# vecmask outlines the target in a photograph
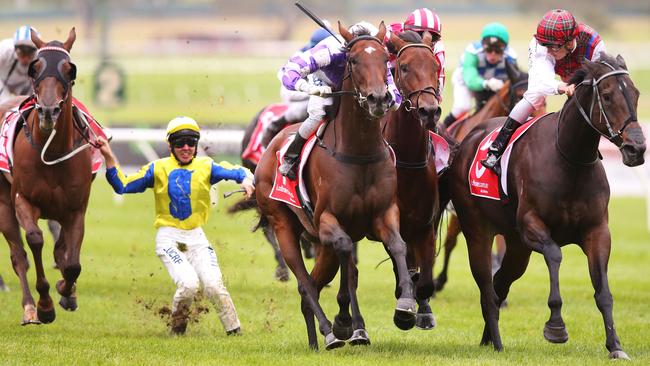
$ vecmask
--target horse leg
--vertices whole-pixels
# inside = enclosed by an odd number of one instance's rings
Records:
[[[16,194],[15,199],[15,203],[16,217],[20,226],[22,226],[26,233],[26,239],[33,255],[36,274],[36,288],[39,293],[39,300],[37,306],[37,316],[40,321],[44,323],[50,323],[54,321],[56,317],[52,300],[49,294],[49,290],[50,286],[45,276],[42,260],[42,250],[44,242],[42,232],[38,226],[37,221],[40,216],[40,212],[38,208],[34,207],[20,194]],[[27,307],[24,314],[27,315]]]
[[[289,280],[289,270],[282,256],[274,233],[267,221],[268,224],[262,225],[262,230],[265,237],[271,246],[273,250],[277,265],[275,272],[275,278],[281,282],[285,282]]]
[[[433,265],[435,254],[435,237],[433,227],[429,226],[424,236],[413,241],[413,245],[418,252],[420,272],[417,281],[414,280],[416,300],[418,304],[418,311],[416,315],[416,328],[424,330],[432,330],[436,325],[436,321],[429,304],[429,300],[435,293],[435,286],[433,278]]]
[[[329,266],[323,265],[317,268],[321,271],[316,271],[316,265],[312,273],[315,280],[319,282],[318,278],[323,277],[320,272],[330,270],[324,274],[331,279],[336,274],[336,270],[339,266],[341,270],[339,290],[337,296],[337,301],[339,305],[339,312],[335,318],[335,325],[336,333],[332,332],[337,340],[326,344],[327,350],[343,346],[345,343],[341,340],[350,339],[352,344],[369,344],[364,322],[359,310],[356,295],[356,280],[349,280],[354,274],[351,270],[352,266],[356,270],[352,257],[353,243],[351,239],[342,229],[337,219],[330,212],[322,212],[319,221],[319,237],[322,247],[317,258],[317,264],[324,263],[323,258],[328,258]],[[326,253],[332,251],[336,254],[335,258],[327,257]],[[354,335],[361,335],[360,340],[355,340]],[[348,312],[351,307],[352,315]],[[320,284],[325,285],[321,279]]]
[[[411,329],[415,325],[416,317],[416,302],[414,298],[413,283],[410,276],[406,262],[406,245],[399,232],[399,209],[394,205],[386,211],[384,215],[376,218],[373,222],[374,236],[381,240],[393,262],[397,275],[398,281],[397,302],[393,319],[396,326],[403,330]]]
[[[545,325],[543,334],[545,339],[553,343],[565,343],[568,339],[568,335],[565,324],[562,318],[561,313],[562,301],[559,288],[559,269],[562,259],[562,254],[559,245],[552,240],[547,227],[536,215],[531,212],[523,215],[522,224],[523,229],[522,234],[523,241],[531,248],[542,253],[548,268],[550,283],[550,290],[548,300],[548,305],[551,311],[550,317]]]
[[[596,304],[603,317],[606,335],[606,348],[610,351],[609,356],[610,359],[629,359],[629,357],[622,349],[615,327],[613,317],[613,299],[609,288],[608,281],[607,269],[611,246],[611,235],[607,224],[603,224],[592,231],[586,234],[582,248],[587,256],[591,280],[595,291],[594,296]]]
[[[529,263],[531,253],[531,249],[521,243],[521,239],[516,235],[512,235],[508,237],[508,243],[510,243],[510,247],[507,252],[504,252],[504,256],[493,278],[494,287],[497,297],[497,303],[501,309],[508,295],[512,283],[521,277],[524,273]],[[501,237],[504,242],[506,241]]]
[[[83,213],[77,213],[73,215],[71,222],[64,223],[60,237],[55,246],[55,258],[63,278],[57,281],[56,286],[57,291],[61,296],[59,303],[64,310],[70,311],[74,311],[78,308],[76,293],[76,281],[79,276],[81,271],[80,258],[80,252],[84,231],[84,217]]]
[[[447,226],[447,231],[444,244],[445,251],[444,256],[443,267],[437,278],[435,282],[437,292],[442,291],[445,285],[448,280],[448,269],[451,253],[457,244],[457,240],[458,236],[461,232],[459,223],[457,215],[451,215],[449,222]]]

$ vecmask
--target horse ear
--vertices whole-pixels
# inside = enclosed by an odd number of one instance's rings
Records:
[[[45,45],[45,41],[44,43],[39,37],[36,31],[32,28],[30,28],[30,36],[32,41],[38,49],[39,49]]]
[[[626,70],[628,70],[626,65],[625,61],[621,55],[619,55],[621,54],[617,55],[616,59],[618,66]]]
[[[385,21],[381,21],[378,28],[378,32],[376,36],[381,42],[383,42],[386,34],[386,28],[384,22]]]
[[[405,46],[407,42],[399,38],[396,34],[391,32],[389,40],[387,45],[391,53],[395,53],[396,54]]]
[[[347,28],[342,25],[340,21],[338,21],[338,26],[340,35],[343,37],[346,43],[350,42],[354,37],[353,36],[348,30]]]
[[[67,51],[70,51],[71,48],[76,39],[76,36],[75,27],[72,27],[72,28],[69,33],[68,38],[64,43],[63,46]]]
[[[510,83],[515,83],[519,80],[521,73],[515,63],[507,59],[506,60],[505,62],[506,66],[506,70],[508,77],[508,79],[512,82]]]
[[[70,65],[70,69],[68,73],[68,76],[70,81],[74,81],[76,79],[77,69],[75,64],[71,62],[67,63]]]
[[[432,43],[432,36],[430,32],[426,31],[424,31],[423,36],[423,42],[424,44],[429,46],[433,46]]]

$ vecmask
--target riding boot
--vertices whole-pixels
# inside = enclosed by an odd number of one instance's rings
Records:
[[[296,175],[294,167],[299,163],[300,159],[300,154],[303,147],[306,141],[299,133],[296,133],[295,137],[285,153],[283,162],[278,171],[284,176],[291,180],[296,180]]]
[[[270,141],[289,123],[283,114],[282,116],[275,120],[270,123],[265,130],[263,134],[262,141],[261,139],[262,146],[267,147]]]
[[[445,118],[443,121],[443,125],[447,128],[454,122],[456,121],[456,117],[451,113],[449,113]]]
[[[498,166],[498,162],[515,130],[522,124],[509,116],[495,139],[490,146],[487,157],[480,161],[482,165],[500,175],[500,167]]]

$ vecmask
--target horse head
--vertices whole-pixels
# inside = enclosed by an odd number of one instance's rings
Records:
[[[359,105],[369,113],[371,117],[379,118],[386,114],[391,105],[392,97],[387,86],[387,65],[388,55],[382,43],[386,30],[383,22],[380,23],[378,33],[375,37],[368,34],[362,35],[353,35],[339,22],[339,32],[346,42],[347,58],[346,74],[342,88],[348,88],[352,85],[354,95]]]
[[[51,131],[66,103],[70,100],[72,86],[76,77],[76,66],[70,60],[69,52],[76,38],[75,27],[70,30],[67,40],[63,43],[57,41],[45,42],[41,40],[35,31],[30,32],[32,40],[37,47],[37,59],[31,62],[28,69],[28,75],[32,78],[34,93],[36,97],[36,104],[35,108],[38,113],[40,130]]]
[[[583,118],[593,129],[616,145],[621,151],[624,164],[628,166],[636,166],[644,163],[644,153],[646,149],[645,138],[638,122],[636,110],[638,104],[639,92],[630,77],[624,60],[620,55],[614,58],[602,52],[600,61],[592,62],[587,60],[582,68],[575,73],[569,83],[577,86],[573,97]]]
[[[441,108],[439,104],[439,80],[440,66],[433,52],[432,37],[429,32],[424,32],[423,38],[413,31],[404,31],[397,36],[392,33],[389,42],[389,47],[396,51],[397,57],[395,69],[395,81],[404,99],[404,108],[408,111],[416,111],[417,118],[424,124],[435,126],[441,114]]]
[[[509,83],[506,88],[501,88],[507,91],[508,108],[505,110],[510,111],[521,100],[528,87],[528,74],[519,70],[518,66],[513,62],[507,60],[505,61],[506,69],[506,74],[507,74]]]

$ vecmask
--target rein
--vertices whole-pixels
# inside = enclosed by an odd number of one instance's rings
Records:
[[[589,114],[587,114],[580,102],[575,91],[570,100],[574,102],[584,120],[593,130],[613,143],[621,150],[623,141],[622,135],[626,127],[633,121],[637,120],[636,112],[633,107],[625,84],[617,75],[629,75],[628,70],[617,69],[605,61],[598,62],[608,67],[613,70],[602,75],[597,79],[584,80],[576,85],[576,89],[581,86],[589,84],[592,88],[592,97],[589,109]],[[618,82],[620,88],[624,95],[628,110],[630,114],[624,123],[622,128],[615,132],[603,107],[600,92],[598,85],[601,81],[611,76],[615,76]],[[597,154],[594,160],[589,162],[579,162],[571,160],[562,150],[559,143],[560,127],[564,110],[564,105],[560,112],[558,119],[556,139],[556,146],[560,154],[567,162],[578,165],[586,166],[595,164],[599,158],[599,154]],[[602,132],[593,124],[593,111],[597,101],[599,112],[599,120],[604,122],[607,132]]]

